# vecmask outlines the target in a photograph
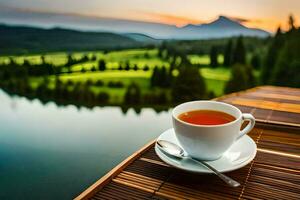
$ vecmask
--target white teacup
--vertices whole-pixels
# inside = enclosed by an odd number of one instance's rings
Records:
[[[187,153],[191,156],[198,159],[205,160],[215,160],[221,157],[226,150],[237,140],[246,134],[251,131],[255,124],[255,118],[250,114],[244,114],[237,108],[229,104],[220,102],[212,101],[194,101],[185,103],[179,105],[174,108],[172,114],[173,124],[177,139]],[[219,111],[224,112],[231,115],[235,117],[235,120],[228,123],[217,125],[199,125],[193,124],[183,121],[178,118],[179,115],[186,112],[192,111],[194,110],[208,110]],[[243,121],[249,121],[248,125],[242,130],[240,130],[242,125]]]

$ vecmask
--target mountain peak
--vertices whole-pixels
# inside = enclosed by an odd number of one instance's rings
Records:
[[[189,28],[191,29],[199,27],[219,28],[245,28],[245,26],[244,26],[238,22],[228,17],[221,15],[217,18],[217,19],[211,22],[202,24],[194,25],[196,24],[188,24],[182,28]]]
[[[244,27],[243,25],[236,21],[231,19],[228,17],[221,15],[220,15],[217,20],[211,22],[207,24],[205,24],[205,25],[222,27],[233,28],[239,28]]]
[[[189,32],[191,38],[215,38],[230,37],[242,35],[247,36],[266,37],[270,34],[267,32],[259,29],[255,29],[249,28],[243,25],[236,20],[232,18],[220,15],[218,18],[213,21],[209,23],[195,25],[191,24],[189,24],[184,27],[182,27],[182,30],[185,30],[187,34]]]
[[[226,17],[227,16],[220,15],[217,20],[230,20],[231,22],[230,18]]]

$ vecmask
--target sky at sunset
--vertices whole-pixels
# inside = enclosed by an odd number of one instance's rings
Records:
[[[285,28],[288,16],[291,12],[296,19],[296,25],[300,24],[300,0],[253,0],[249,1],[243,0],[159,0],[73,0],[0,0],[0,8],[11,8],[28,12],[59,13],[115,18],[126,19],[155,22],[182,26],[191,23],[196,24],[209,22],[215,19],[220,15],[223,15],[238,19],[245,25],[251,27],[262,28],[269,31],[274,32],[279,25]]]

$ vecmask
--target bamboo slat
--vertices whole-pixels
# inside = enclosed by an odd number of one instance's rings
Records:
[[[232,104],[240,108],[244,112],[249,112],[254,115],[258,122],[276,124],[291,126],[296,126],[300,127],[300,89],[280,87],[268,86],[261,86],[263,87],[258,87],[244,91],[227,95],[226,95],[215,100],[221,101]]]
[[[82,199],[91,199],[95,200],[108,199],[214,199],[296,199],[300,199],[300,114],[299,108],[300,89],[294,89],[269,86],[259,87],[245,91],[224,96],[216,100],[232,103],[239,107],[244,112],[249,112],[255,115],[259,122],[249,135],[256,143],[258,148],[257,154],[254,160],[246,166],[238,170],[226,173],[227,174],[241,183],[241,187],[235,188],[229,187],[213,175],[203,174],[196,174],[183,171],[174,168],[165,163],[155,154],[154,147],[154,142],[147,145],[101,179],[76,198],[77,200]]]

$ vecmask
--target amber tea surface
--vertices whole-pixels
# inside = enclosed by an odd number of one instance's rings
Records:
[[[192,111],[184,112],[178,116],[179,119],[188,123],[199,125],[219,125],[228,123],[234,121],[236,118],[231,115],[224,112],[211,110],[194,110]]]

